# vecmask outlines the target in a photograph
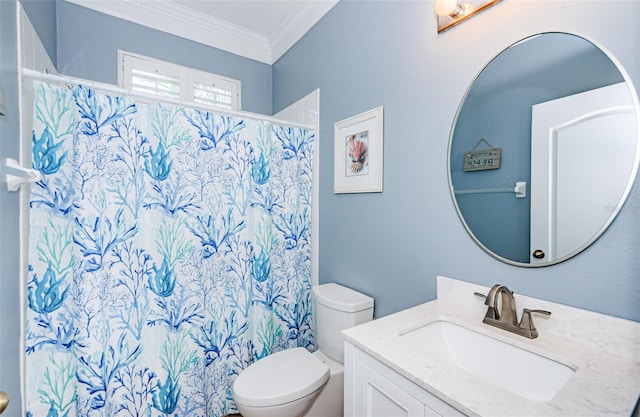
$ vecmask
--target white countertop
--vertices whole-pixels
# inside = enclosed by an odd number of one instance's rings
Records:
[[[344,331],[345,339],[427,391],[435,395],[464,413],[473,416],[567,416],[576,417],[599,416],[630,416],[640,393],[640,323],[616,318],[528,297],[515,296],[519,315],[523,307],[548,309],[554,313],[548,317],[535,316],[534,321],[540,334],[537,339],[528,339],[482,323],[486,307],[480,299],[476,300],[472,294],[475,290],[487,294],[488,288],[438,276],[438,299],[373,321]],[[404,342],[399,334],[404,330],[439,319],[444,319],[561,362],[568,363],[575,368],[575,373],[553,398],[546,402],[531,401],[494,385],[452,364],[426,353],[420,347]]]

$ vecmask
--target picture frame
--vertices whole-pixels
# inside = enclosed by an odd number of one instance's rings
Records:
[[[334,123],[334,193],[357,193],[382,192],[383,184],[383,107],[381,106],[338,122]]]

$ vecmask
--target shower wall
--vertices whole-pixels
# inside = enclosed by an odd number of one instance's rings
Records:
[[[312,269],[311,281],[312,285],[319,285],[319,265],[318,261],[319,253],[319,177],[319,170],[320,128],[319,124],[320,90],[315,90],[274,115],[276,119],[289,121],[305,125],[312,126],[315,133],[313,167],[314,165],[313,176],[312,207],[311,243],[312,251],[311,267]]]

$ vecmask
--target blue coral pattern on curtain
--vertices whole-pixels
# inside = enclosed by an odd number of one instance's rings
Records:
[[[234,379],[249,364],[273,352],[299,346],[315,349],[311,325],[310,262],[311,187],[314,132],[267,122],[162,103],[139,103],[132,99],[103,94],[81,85],[71,88],[35,82],[33,165],[43,176],[32,188],[30,200],[30,247],[27,289],[26,354],[27,417],[147,416],[220,416],[237,411],[230,392]]]

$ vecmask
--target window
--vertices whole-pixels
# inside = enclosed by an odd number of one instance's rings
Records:
[[[119,50],[119,60],[121,67],[119,71],[119,85],[124,88],[143,93],[222,108],[230,110],[241,110],[240,94],[241,90],[241,85],[240,81],[201,71],[171,63],[142,56]]]

